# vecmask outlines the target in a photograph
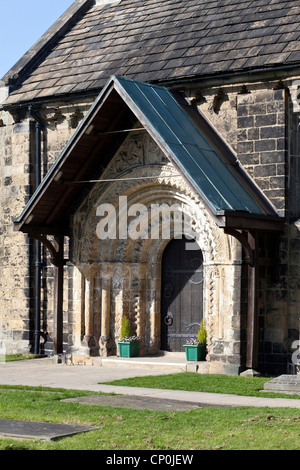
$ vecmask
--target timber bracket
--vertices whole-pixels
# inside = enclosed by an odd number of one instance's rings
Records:
[[[230,235],[234,237],[241,243],[243,248],[245,252],[245,261],[249,266],[254,267],[256,263],[256,251],[254,247],[253,249],[248,240],[248,237],[246,233],[233,228],[224,228],[224,233]]]
[[[35,234],[29,233],[28,236],[42,243],[48,250],[50,254],[50,261],[54,266],[58,267],[62,265],[66,265],[69,260],[64,258],[63,249],[63,244],[64,236],[54,237],[54,241],[49,240],[46,235],[34,233]]]

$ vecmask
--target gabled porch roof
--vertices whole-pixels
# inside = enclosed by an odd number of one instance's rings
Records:
[[[14,222],[15,228],[32,236],[36,234],[68,235],[68,217],[75,202],[90,183],[101,179],[102,171],[135,124],[139,121],[168,158],[203,201],[220,227],[240,229],[258,229],[275,230],[282,226],[283,220],[279,217],[267,199],[239,164],[234,153],[202,114],[187,103],[183,96],[167,88],[113,76],[109,81],[51,169],[41,183],[19,217]]]

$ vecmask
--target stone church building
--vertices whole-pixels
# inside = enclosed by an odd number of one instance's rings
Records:
[[[207,367],[210,372],[237,374],[248,369],[273,374],[289,372],[299,336],[300,308],[300,147],[299,134],[300,98],[300,0],[119,0],[77,0],[0,81],[0,198],[1,202],[0,289],[0,345],[7,353],[30,352],[85,357],[117,356],[122,316],[128,316],[134,333],[140,337],[140,356],[183,352],[187,338],[196,335],[203,318],[207,331]]]

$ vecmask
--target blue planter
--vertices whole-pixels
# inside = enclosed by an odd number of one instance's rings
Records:
[[[128,358],[131,357],[136,357],[138,356],[139,342],[137,341],[127,342],[123,341],[125,342],[118,342],[119,352],[119,356]]]
[[[202,344],[198,345],[184,345],[186,354],[186,357],[187,361],[204,361],[206,356],[206,345]]]

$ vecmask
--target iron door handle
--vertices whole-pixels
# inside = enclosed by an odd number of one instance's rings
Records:
[[[173,321],[174,321],[172,316],[168,315],[164,318],[164,321],[167,326],[171,326],[173,325]]]

